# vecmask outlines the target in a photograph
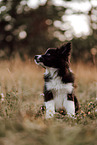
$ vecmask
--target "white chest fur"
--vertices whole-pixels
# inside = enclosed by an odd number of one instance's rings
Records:
[[[66,84],[62,82],[61,77],[57,76],[57,69],[51,68],[49,69],[47,69],[45,75],[50,74],[52,78],[49,82],[46,82],[46,84],[47,90],[51,90],[57,93],[57,94],[61,94],[59,93],[63,94],[63,93],[67,94],[68,93],[72,93],[73,89],[73,84],[71,83],[66,83]]]
[[[51,90],[53,94],[55,104],[55,108],[56,110],[60,108],[61,108],[65,107],[63,105],[64,100],[66,103],[67,99],[67,94],[68,94],[72,93],[73,89],[73,87],[72,83],[64,84],[62,82],[60,78],[58,77],[54,79],[53,79],[49,82],[46,83],[47,90]]]

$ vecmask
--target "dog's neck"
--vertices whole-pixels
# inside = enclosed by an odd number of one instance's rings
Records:
[[[53,78],[54,78],[58,75],[58,71],[57,68],[54,68],[46,67],[45,75],[49,75],[48,74]]]

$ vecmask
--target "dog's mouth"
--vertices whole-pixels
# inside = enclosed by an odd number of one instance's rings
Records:
[[[43,63],[43,57],[42,59],[41,55],[36,55],[34,58],[35,63],[43,67],[44,69],[45,67]]]
[[[38,60],[34,59],[35,61],[35,63],[39,64],[41,62]]]

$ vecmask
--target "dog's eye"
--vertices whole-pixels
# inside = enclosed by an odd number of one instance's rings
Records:
[[[52,54],[49,53],[45,55],[49,56]]]

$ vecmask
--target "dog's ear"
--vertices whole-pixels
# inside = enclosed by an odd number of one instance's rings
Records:
[[[63,56],[67,57],[66,56],[68,57],[70,55],[71,51],[71,43],[70,42],[66,44],[65,44],[60,47],[60,52]]]

